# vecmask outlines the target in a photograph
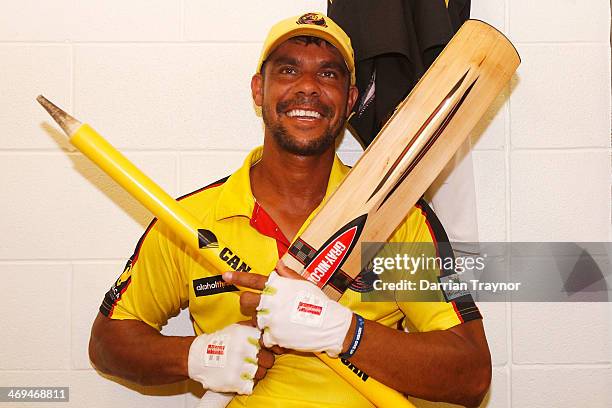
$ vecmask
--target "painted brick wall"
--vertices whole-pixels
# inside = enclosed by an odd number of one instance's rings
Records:
[[[34,99],[41,93],[92,125],[171,194],[180,195],[222,177],[240,165],[246,152],[261,141],[261,125],[250,100],[249,83],[265,33],[274,20],[308,10],[325,10],[325,0],[207,2],[192,0],[72,1],[3,0],[0,21],[0,178],[2,188],[0,250],[0,297],[4,334],[0,339],[0,386],[70,385],[72,407],[192,407],[196,402],[191,384],[146,388],[103,378],[92,369],[86,354],[90,326],[104,293],[118,275],[151,215],[77,152],[73,150]],[[611,241],[610,213],[610,86],[609,3],[605,0],[473,0],[472,15],[496,25],[514,41],[524,61],[513,82],[473,135],[480,235],[482,241]],[[482,304],[494,365],[493,385],[484,406],[495,407],[607,407],[612,405],[612,345],[610,304],[496,304]],[[341,144],[341,157],[354,163],[361,149],[348,133]],[[190,333],[185,312],[164,329],[166,333]]]

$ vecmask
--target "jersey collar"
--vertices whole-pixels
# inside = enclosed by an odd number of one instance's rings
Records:
[[[255,200],[253,196],[250,181],[250,168],[261,159],[263,152],[263,146],[259,146],[250,152],[239,169],[228,178],[221,188],[220,196],[215,209],[215,217],[217,221],[227,218],[237,216],[243,216],[250,219],[253,213],[255,206]],[[338,186],[350,169],[340,161],[337,155],[335,154],[323,204],[329,196]],[[320,205],[315,212],[321,207]]]

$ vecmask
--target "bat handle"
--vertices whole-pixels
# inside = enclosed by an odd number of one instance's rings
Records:
[[[206,392],[198,404],[196,408],[225,408],[231,401],[235,394],[231,393],[225,393],[209,391]]]

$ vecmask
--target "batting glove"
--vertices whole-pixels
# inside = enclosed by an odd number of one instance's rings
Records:
[[[235,392],[239,394],[251,394],[254,384],[254,376],[258,368],[257,356],[259,348],[258,340],[260,336],[260,332],[257,328],[243,325],[234,324],[211,334],[204,334],[197,336],[190,347],[188,358],[188,371],[189,377],[203,384],[205,389],[220,392]]]
[[[325,352],[331,357],[337,357],[342,350],[343,342],[352,322],[352,313],[349,309],[330,299],[317,287],[308,281],[281,277],[274,270],[270,275],[264,289],[258,306],[257,321],[258,327],[264,331],[263,342],[266,347],[277,345],[298,351],[311,352]]]

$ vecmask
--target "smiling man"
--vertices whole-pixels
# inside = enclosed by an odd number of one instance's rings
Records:
[[[221,180],[180,199],[183,206],[200,217],[203,227],[218,233],[242,258],[223,247],[222,257],[235,272],[222,276],[160,223],[153,222],[140,240],[122,275],[105,297],[92,329],[90,356],[98,370],[144,384],[164,384],[193,377],[209,390],[238,392],[230,406],[269,407],[369,407],[373,405],[308,351],[324,352],[334,358],[343,357],[382,382],[402,392],[422,398],[472,406],[479,404],[489,386],[491,371],[489,353],[479,313],[471,299],[460,303],[360,302],[360,293],[372,289],[362,279],[355,282],[338,302],[330,301],[315,287],[281,265],[271,273],[299,230],[307,224],[326,197],[334,191],[348,171],[335,154],[335,142],[356,99],[354,57],[349,38],[332,20],[315,12],[281,21],[269,32],[251,87],[254,103],[261,108],[265,126],[263,146],[251,151],[240,170]],[[434,243],[446,239],[440,224],[424,202],[419,202],[390,240]],[[159,329],[183,307],[189,307],[197,337],[162,336]],[[301,312],[323,309],[325,318],[314,325],[297,321],[292,309],[296,303]],[[235,284],[265,290],[265,295],[238,292]],[[321,302],[321,306],[296,302],[301,295]],[[396,330],[410,325],[412,331]],[[267,330],[260,340],[260,328]]]

